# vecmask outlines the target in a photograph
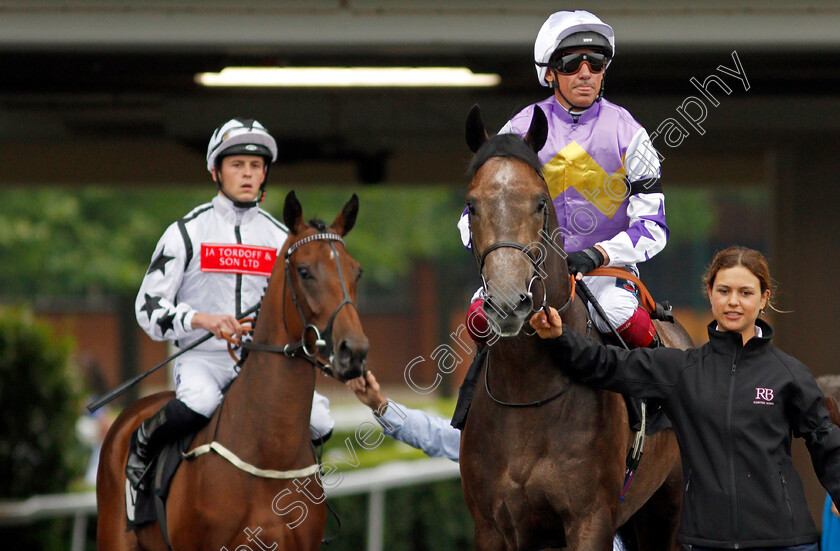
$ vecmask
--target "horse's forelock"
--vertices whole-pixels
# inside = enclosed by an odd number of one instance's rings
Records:
[[[542,169],[540,161],[536,154],[518,135],[512,134],[499,134],[488,139],[476,153],[468,169],[468,176],[472,179],[476,173],[490,158],[497,157],[505,157],[514,158],[524,162],[532,168],[542,177]]]
[[[320,219],[311,219],[308,224],[313,227],[317,230],[323,232],[327,231],[328,229],[327,223]]]

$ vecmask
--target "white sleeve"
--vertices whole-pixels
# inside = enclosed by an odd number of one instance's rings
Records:
[[[374,415],[382,427],[386,435],[421,450],[431,457],[445,457],[453,461],[458,461],[459,455],[461,432],[450,425],[450,420],[441,417],[429,415],[425,411],[408,408],[389,399],[386,411],[380,416]]]
[[[646,131],[642,127],[634,136],[625,154],[625,166],[629,191],[627,214],[629,219],[628,228],[611,239],[598,243],[609,255],[609,266],[622,266],[645,261],[652,257],[665,247],[669,235],[665,217],[664,198],[660,182],[661,170],[658,154],[654,148]]]
[[[471,234],[469,222],[469,218],[467,209],[465,209],[462,214],[457,224],[462,243],[467,249],[471,249]]]
[[[514,121],[510,120],[506,123],[505,123],[498,132],[498,134],[507,134],[515,132],[514,131],[513,126],[513,122]]]
[[[196,311],[186,303],[175,304],[177,294],[182,282],[186,260],[186,249],[177,224],[172,224],[166,231],[157,244],[150,264],[142,283],[135,302],[135,310],[138,323],[152,339],[158,341],[183,339],[192,330],[191,321]]]
[[[335,422],[331,415],[329,407],[329,399],[315,390],[313,396],[312,408],[310,415],[310,440],[316,440],[322,438],[331,432],[334,428]]]

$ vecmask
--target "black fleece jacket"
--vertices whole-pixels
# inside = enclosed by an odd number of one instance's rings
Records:
[[[701,347],[684,351],[666,348],[625,350],[614,346],[604,346],[569,331],[551,342],[560,363],[574,378],[590,385],[638,397],[661,399],[674,428],[681,452],[685,487],[679,539],[686,544],[720,548],[738,548],[791,546],[818,541],[818,533],[807,507],[801,482],[791,462],[791,436],[804,437],[816,474],[835,502],[840,504],[840,429],[832,424],[824,404],[824,396],[807,367],[771,344],[772,330],[765,322],[757,321],[763,336],[750,339],[744,346],[740,333],[719,332],[714,321],[708,326],[710,341]]]

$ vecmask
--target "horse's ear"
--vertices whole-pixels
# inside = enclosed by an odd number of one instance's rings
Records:
[[[352,196],[344,206],[339,214],[334,221],[331,226],[336,230],[339,235],[343,236],[350,232],[355,224],[359,207],[359,203],[357,195],[354,193]]]
[[[532,118],[530,126],[524,140],[536,154],[544,147],[548,134],[548,125],[546,117],[542,109],[538,106],[534,106]]]
[[[302,207],[293,190],[287,194],[284,205],[283,212],[283,219],[284,223],[292,234],[296,234],[301,228],[303,222]]]
[[[479,106],[475,104],[470,111],[466,120],[466,140],[470,150],[474,153],[487,141],[488,137],[481,115]]]

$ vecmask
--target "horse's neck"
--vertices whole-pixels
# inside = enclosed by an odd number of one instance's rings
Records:
[[[519,386],[523,391],[533,389],[535,385],[543,385],[547,380],[564,376],[552,356],[550,348],[537,336],[528,337],[521,336],[509,339],[502,339],[495,343],[491,349],[491,370],[509,373],[505,378],[504,386],[515,392]]]
[[[229,437],[239,441],[238,446],[249,448],[252,454],[263,457],[273,465],[278,465],[285,458],[290,461],[299,456],[300,450],[308,450],[310,414],[315,383],[315,371],[311,364],[301,359],[288,358],[282,353],[252,351],[243,366],[240,374],[228,393],[220,421],[220,430],[226,432]],[[295,340],[286,333],[279,308],[273,307],[275,300],[270,300],[267,291],[258,326],[265,329],[256,331],[254,343],[282,346]]]
[[[557,363],[549,343],[534,335],[530,337],[521,336],[511,339],[501,339],[494,344],[492,350],[494,363],[493,368],[511,372],[505,384],[519,386],[532,392],[533,385],[542,385],[548,380],[565,377],[561,368]],[[567,311],[562,314],[563,323],[571,330],[588,337],[602,341],[599,333],[587,324],[587,315],[584,304],[576,299],[571,302]],[[559,308],[568,298],[569,288],[563,296]],[[551,295],[549,295],[549,303],[553,304]],[[523,329],[530,332],[530,325]]]

